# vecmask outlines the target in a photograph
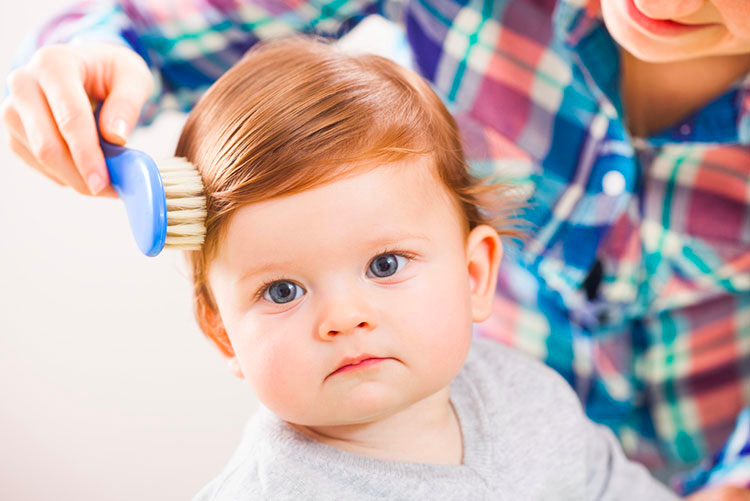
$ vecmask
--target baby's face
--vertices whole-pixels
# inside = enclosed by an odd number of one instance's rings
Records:
[[[601,0],[602,13],[606,25],[615,40],[628,52],[645,61],[666,62],[709,56],[750,53],[750,1],[746,0]]]
[[[386,417],[446,387],[461,368],[470,344],[472,318],[471,282],[461,217],[424,160],[411,160],[377,167],[298,194],[248,205],[233,214],[217,255],[209,269],[209,282],[235,355],[229,364],[251,384],[261,402],[284,420],[306,426],[362,423]]]

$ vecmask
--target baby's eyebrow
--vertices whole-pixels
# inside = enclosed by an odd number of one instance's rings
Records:
[[[428,236],[420,234],[410,234],[394,235],[374,238],[367,241],[367,246],[372,248],[383,247],[409,241],[410,240],[420,240],[429,241],[430,239]]]
[[[276,270],[283,267],[288,267],[294,263],[290,261],[282,261],[278,262],[269,262],[247,268],[243,270],[240,276],[235,283],[239,284],[250,279],[259,274]]]

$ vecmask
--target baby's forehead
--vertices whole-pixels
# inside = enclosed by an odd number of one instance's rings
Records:
[[[279,249],[297,249],[301,252],[316,245],[323,249],[328,241],[350,246],[368,243],[372,240],[394,241],[427,232],[439,238],[444,227],[463,224],[465,217],[441,179],[434,165],[424,159],[410,159],[402,161],[370,165],[359,165],[325,183],[291,194],[248,204],[238,208],[229,220],[225,234],[220,245],[220,251],[240,259],[241,253],[249,249],[264,255],[271,255]]]
[[[272,191],[266,196],[260,192],[260,198],[251,199],[240,205],[250,205],[294,197],[303,198],[310,192],[328,188],[333,185],[342,186],[342,190],[336,190],[339,194],[350,189],[368,192],[369,185],[356,182],[356,178],[369,177],[370,181],[375,178],[395,180],[389,184],[379,183],[371,189],[378,189],[381,196],[393,200],[417,200],[421,197],[433,204],[444,205],[454,203],[458,196],[445,181],[432,155],[421,155],[408,155],[395,161],[380,160],[362,161],[338,165],[324,165],[310,170],[308,175],[295,180],[286,180],[283,175],[278,176],[279,183],[290,185],[287,190],[279,192]],[[313,217],[313,214],[303,213],[299,217]],[[350,203],[356,204],[361,199],[355,198]]]

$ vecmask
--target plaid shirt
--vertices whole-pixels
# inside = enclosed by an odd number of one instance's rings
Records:
[[[688,496],[704,488],[720,486],[729,484],[750,489],[750,408],[745,408],[738,417],[736,427],[723,448],[709,460],[705,460],[703,464],[694,470],[675,479],[672,486],[674,490],[683,496]]]
[[[338,0],[174,1],[124,0],[116,5],[89,3],[70,9],[41,28],[29,46],[65,41],[105,40],[133,47],[151,66],[157,87],[141,118],[147,123],[164,106],[188,110],[204,90],[257,41],[301,31],[340,37],[366,16],[376,12],[403,25],[416,68],[445,100],[461,127],[470,163],[478,174],[515,180],[531,198],[524,215],[535,229],[502,266],[494,316],[479,327],[480,333],[525,349],[559,371],[578,392],[590,417],[609,426],[618,434],[627,453],[653,467],[683,468],[718,450],[733,428],[734,419],[750,398],[750,78],[743,79],[706,106],[670,128],[646,138],[632,138],[625,127],[619,87],[619,51],[601,21],[596,0],[474,0],[348,1]]]

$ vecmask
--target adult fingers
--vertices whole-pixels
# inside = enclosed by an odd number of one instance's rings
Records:
[[[105,83],[109,91],[104,101],[100,115],[99,124],[102,134],[106,140],[116,144],[124,145],[130,133],[136,125],[143,106],[149,97],[153,86],[153,79],[149,70],[142,58],[132,51],[122,48],[116,48],[121,50],[120,56],[111,58],[111,70],[108,75]]]
[[[46,134],[54,133],[63,139],[72,160],[72,167],[78,174],[78,179],[84,180],[88,190],[93,194],[101,192],[110,182],[100,145],[90,102],[83,85],[84,69],[74,67],[80,63],[74,58],[66,57],[53,47],[48,50],[40,49],[36,54],[32,63],[35,67],[40,89],[51,113],[56,128],[47,128]],[[70,173],[71,164],[66,162],[60,166],[65,171],[60,174],[67,180],[73,181],[77,178]],[[79,192],[79,182],[73,185]]]
[[[0,107],[0,116],[5,124],[8,135],[7,142],[11,150],[19,156],[25,163],[60,185],[65,185],[58,178],[44,168],[36,159],[29,149],[25,131],[21,120],[16,111],[13,107],[10,99],[5,99]]]
[[[6,124],[13,123],[13,128],[8,127],[9,131],[8,143],[11,150],[23,160],[27,164],[60,186],[69,186],[69,184],[60,179],[56,174],[56,171],[45,168],[42,164],[38,162],[34,155],[30,150],[22,127],[20,120],[16,113],[15,118],[10,118],[6,120]],[[98,196],[117,197],[117,193],[108,185]],[[14,113],[3,110],[3,113]]]
[[[26,138],[17,134],[20,127],[16,124],[15,131],[15,137],[26,146],[34,158],[36,163],[40,165],[43,173],[53,172],[56,178],[71,186],[77,191],[84,194],[90,193],[80,174],[75,167],[67,147],[56,127],[54,120],[40,87],[35,80],[23,71],[19,71],[13,75],[9,82],[9,87],[14,96],[14,106]],[[14,121],[13,112],[8,112],[8,119]]]

